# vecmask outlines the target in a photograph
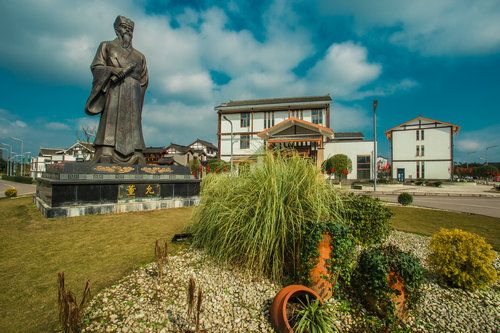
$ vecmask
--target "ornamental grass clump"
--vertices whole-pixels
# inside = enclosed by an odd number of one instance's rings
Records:
[[[497,274],[493,265],[496,255],[491,246],[483,238],[478,235],[458,229],[443,229],[433,235],[430,242],[428,260],[429,264],[433,271],[437,273],[443,282],[451,286],[469,290],[480,288],[495,282],[497,278]]]
[[[316,332],[319,333],[332,333],[337,331],[336,327],[333,304],[327,303],[322,304],[318,299],[312,300],[311,301],[307,295],[303,302],[300,298],[297,308],[292,313],[293,332],[298,333]]]
[[[299,261],[302,232],[308,223],[314,223],[327,220],[342,221],[339,211],[342,205],[339,193],[332,187],[326,184],[319,171],[311,161],[294,154],[290,157],[284,157],[278,152],[267,152],[261,161],[244,173],[237,176],[230,174],[209,175],[202,181],[201,200],[193,215],[193,224],[190,230],[193,234],[192,245],[203,248],[210,254],[221,261],[237,264],[254,274],[262,274],[279,281],[287,274],[295,272]]]
[[[17,195],[17,190],[16,188],[11,186],[12,187],[7,188],[4,192],[5,196],[9,198],[16,197]]]

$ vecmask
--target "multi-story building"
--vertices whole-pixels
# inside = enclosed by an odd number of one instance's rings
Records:
[[[386,137],[390,140],[391,146],[392,177],[400,181],[407,179],[450,179],[450,172],[453,167],[453,136],[459,132],[460,127],[451,123],[439,121],[419,116],[418,117],[385,131]]]
[[[218,144],[219,158],[230,162],[231,154],[235,163],[244,160],[261,151],[265,146],[272,147],[292,147],[305,156],[313,158],[320,164],[324,158],[324,144],[328,139],[333,137],[333,132],[330,127],[330,111],[331,97],[327,95],[309,97],[265,99],[234,101],[223,103],[215,107],[218,115]]]

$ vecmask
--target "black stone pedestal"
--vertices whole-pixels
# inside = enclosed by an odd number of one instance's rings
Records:
[[[200,181],[192,176],[187,167],[179,166],[133,165],[99,164],[87,162],[72,162],[50,165],[37,181],[37,186],[35,202],[45,217],[63,217],[78,216],[90,214],[100,214],[169,208],[196,205],[199,201]]]

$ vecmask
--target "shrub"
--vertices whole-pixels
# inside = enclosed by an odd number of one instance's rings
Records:
[[[348,156],[344,154],[337,154],[330,157],[322,163],[322,170],[328,174],[335,174],[340,180],[343,175],[346,179],[348,173],[352,172],[352,162]]]
[[[343,282],[349,282],[351,273],[355,247],[355,243],[349,228],[341,224],[329,222],[330,223],[311,223],[305,228],[302,236],[300,273],[296,280],[310,286],[310,270],[318,264],[319,256],[318,245],[322,239],[324,233],[328,233],[331,237],[330,243],[331,247],[330,260],[327,264],[329,279],[334,287],[338,286],[336,282],[340,279]]]
[[[383,205],[379,199],[363,195],[347,194],[344,198],[344,207],[342,214],[352,233],[357,243],[364,246],[380,243],[388,236],[390,229],[390,220],[392,213],[388,208]]]
[[[428,260],[430,266],[440,277],[448,285],[465,289],[476,289],[487,285],[496,281],[496,272],[493,265],[496,255],[491,246],[481,237],[475,234],[458,229],[444,229],[434,234],[431,239]]]
[[[424,271],[418,258],[409,253],[403,252],[393,245],[368,248],[362,251],[358,260],[358,266],[355,273],[353,283],[362,300],[366,301],[369,308],[377,314],[391,319],[394,318],[396,307],[392,296],[398,296],[397,291],[391,289],[388,277],[390,272],[393,272],[402,279],[405,296],[404,306],[409,309],[416,305],[421,296],[421,284],[423,280]]]
[[[398,201],[401,205],[405,206],[410,205],[413,201],[413,197],[410,193],[404,192],[398,195]]]
[[[33,179],[31,177],[19,176],[14,176],[2,175],[2,179],[15,182],[22,183],[31,184],[33,183]]]
[[[12,197],[16,197],[17,195],[17,189],[14,187],[11,187],[7,188],[4,192],[5,196],[10,198]]]
[[[336,332],[336,328],[335,319],[333,315],[334,310],[332,304],[328,303],[321,304],[319,300],[317,299],[311,301],[307,294],[304,301],[300,300],[297,308],[292,311],[292,316],[291,320],[293,324],[293,332],[299,333],[310,332],[327,333]]]
[[[205,248],[207,252],[220,261],[236,263],[255,274],[264,274],[275,280],[281,280],[286,272],[296,272],[303,230],[308,224],[328,220],[343,222],[339,212],[342,204],[339,192],[327,184],[313,163],[296,155],[286,158],[277,153],[267,152],[262,161],[251,168],[249,172],[236,176],[229,174],[209,175],[203,179],[201,187],[201,201],[193,215],[193,223],[191,227],[193,246]]]

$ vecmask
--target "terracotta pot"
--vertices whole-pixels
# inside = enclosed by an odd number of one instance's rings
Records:
[[[270,311],[271,322],[274,329],[279,333],[293,333],[293,330],[288,320],[287,313],[287,305],[292,298],[301,297],[305,297],[305,295],[309,295],[311,299],[318,299],[322,305],[324,302],[321,297],[313,290],[305,286],[301,285],[290,285],[281,289],[275,297],[271,306]]]
[[[394,271],[390,271],[387,277],[387,280],[391,289],[397,292],[397,294],[392,294],[391,298],[395,306],[395,313],[400,317],[404,315],[405,307],[405,295],[403,279]]]
[[[333,286],[331,282],[330,275],[327,268],[327,262],[330,258],[332,248],[330,243],[331,237],[329,234],[325,233],[322,238],[318,245],[319,256],[317,265],[310,271],[311,284],[311,288],[315,291],[321,296],[323,300],[328,300],[332,296],[333,292]]]

